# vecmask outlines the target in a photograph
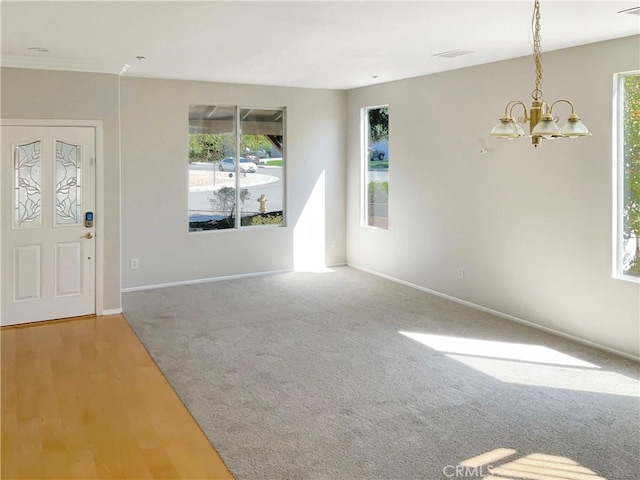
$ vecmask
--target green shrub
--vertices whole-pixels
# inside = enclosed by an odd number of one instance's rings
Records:
[[[214,211],[221,213],[225,218],[232,219],[235,213],[236,207],[236,190],[232,187],[225,186],[213,192],[213,197],[208,200],[210,202]],[[241,207],[250,198],[251,194],[247,188],[242,188],[240,191],[240,195]]]
[[[257,215],[251,218],[251,225],[258,225],[279,224],[283,224],[283,216],[277,214],[275,215]]]
[[[369,203],[388,204],[388,181],[381,182],[375,181],[371,181],[368,185],[368,199]]]

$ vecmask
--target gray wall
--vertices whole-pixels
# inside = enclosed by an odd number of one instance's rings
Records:
[[[545,141],[535,150],[527,139],[500,142],[487,136],[511,98],[529,103],[535,75],[531,57],[523,58],[348,91],[347,207],[347,262],[639,357],[640,293],[639,284],[612,278],[612,183],[612,73],[640,69],[638,36],[544,54],[544,92],[547,99],[567,98],[594,135],[584,139]],[[360,156],[359,117],[362,106],[390,104],[390,216],[388,232],[360,226]],[[457,269],[464,268],[465,279],[456,279]],[[489,150],[487,156],[478,154],[483,147]],[[562,104],[556,113],[566,117]]]
[[[346,93],[341,91],[251,86],[184,81],[131,78],[123,78],[121,87],[122,165],[123,287],[129,288],[252,273],[321,267],[326,264],[345,263],[345,207],[346,186],[344,161],[346,138]],[[188,233],[188,109],[190,104],[287,107],[286,167],[287,227],[268,227]],[[130,270],[130,258],[139,258],[140,269]]]
[[[104,199],[105,209],[103,213],[104,229],[104,292],[103,307],[108,310],[117,310],[121,308],[120,261],[120,193],[118,99],[118,76],[97,74],[24,69],[1,68],[1,117],[9,119],[46,119],[103,120],[104,148]]]

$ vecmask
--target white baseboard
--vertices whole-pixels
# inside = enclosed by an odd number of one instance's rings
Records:
[[[551,334],[572,340],[581,344],[596,348],[640,363],[640,357],[605,346],[592,341],[588,340],[548,327],[486,307],[440,292],[378,272],[346,262],[348,266],[379,277],[432,294],[463,305],[503,318],[541,330]]]
[[[123,288],[120,292],[125,293],[139,291],[162,288],[168,287],[189,285],[236,279],[254,277],[278,274],[290,272],[288,270],[277,270],[275,271],[271,271],[252,273],[215,277],[183,281],[160,284]]]
[[[97,315],[104,315],[102,316],[111,315],[121,314],[122,312],[122,308],[118,308],[116,309],[105,309],[100,313]]]
[[[349,265],[345,262],[338,262],[340,263],[335,263],[326,265],[326,268],[333,268],[338,267],[347,266]]]

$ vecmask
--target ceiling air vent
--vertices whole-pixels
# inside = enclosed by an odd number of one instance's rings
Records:
[[[638,7],[633,7],[628,9],[617,12],[618,13],[623,13],[633,15],[640,16],[640,6],[636,6]]]
[[[451,58],[468,54],[473,53],[472,51],[469,51],[458,49],[442,52],[432,55],[432,57],[434,57]]]

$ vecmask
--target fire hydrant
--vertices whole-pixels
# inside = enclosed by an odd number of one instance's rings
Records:
[[[259,208],[260,213],[266,213],[267,211],[266,202],[267,204],[267,199],[265,195],[263,194],[262,194],[257,201],[258,201],[260,205]]]

